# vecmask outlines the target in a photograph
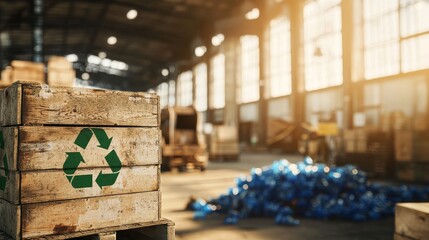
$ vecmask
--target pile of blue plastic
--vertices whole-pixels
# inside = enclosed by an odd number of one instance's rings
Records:
[[[299,221],[294,217],[304,217],[316,219],[328,219],[337,218],[358,221],[377,219],[393,215],[395,204],[399,202],[415,202],[429,200],[429,187],[397,186],[367,182],[366,173],[351,165],[340,167],[329,167],[323,164],[314,164],[310,157],[297,164],[290,163],[286,160],[275,161],[271,166],[252,169],[250,176],[243,176],[236,179],[236,186],[229,189],[227,193],[207,202],[201,199],[196,200],[191,206],[194,213],[194,219],[205,219],[209,214],[216,213],[226,214],[224,224],[236,224],[241,218],[266,216],[274,218],[277,224],[298,225]]]

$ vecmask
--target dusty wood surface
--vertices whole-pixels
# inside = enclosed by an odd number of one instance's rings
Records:
[[[1,91],[0,100],[0,120],[1,126],[17,125],[21,124],[21,117],[22,93],[22,89],[20,84],[15,84]]]
[[[20,239],[20,233],[19,231],[21,227],[21,208],[19,205],[15,205],[8,202],[2,199],[0,199],[0,231],[4,232],[15,239]]]
[[[9,171],[6,182],[6,187],[4,191],[0,190],[0,199],[3,199],[11,203],[15,204],[19,204],[20,192],[20,187],[19,189],[20,183],[20,176],[19,172],[13,171]],[[5,177],[5,173],[4,169],[0,169],[0,175]],[[1,220],[1,216],[0,214],[0,218]]]
[[[65,127],[43,126],[22,126],[20,127],[6,127],[2,128],[5,134],[5,148],[8,153],[9,169],[14,170],[27,171],[31,170],[62,169],[69,152],[80,152],[86,161],[81,167],[103,167],[108,166],[104,157],[114,149],[120,159],[123,166],[137,166],[158,164],[161,162],[160,158],[160,130],[157,128],[129,128],[109,127],[103,128],[108,137],[112,139],[108,149],[100,148],[98,139],[93,135],[85,149],[83,149],[74,143],[83,127]],[[19,129],[19,148],[18,145],[18,132],[14,129]]]
[[[34,83],[22,82],[17,82],[5,90],[2,99],[2,112],[7,113],[2,115],[2,126],[17,125],[21,124],[28,125],[79,125],[118,126],[159,126],[159,100],[156,94],[127,92],[78,88],[56,87]],[[22,104],[20,101],[22,94]]]
[[[22,205],[22,234],[23,238],[37,237],[51,235],[57,235],[73,233],[84,231],[101,229],[145,222],[151,222],[159,220],[158,216],[159,212],[158,206],[159,194],[159,191],[141,193],[83,199],[33,204]]]
[[[429,203],[402,203],[397,205],[395,211],[395,232],[400,235],[408,237],[412,239],[425,240],[429,240]]]
[[[22,204],[63,200],[113,195],[144,192],[159,190],[158,173],[158,166],[140,166],[136,167],[122,167],[114,184],[110,186],[103,186],[101,189],[97,184],[97,177],[100,172],[107,174],[112,172],[109,168],[79,169],[76,171],[76,175],[92,175],[92,187],[82,188],[74,188],[67,178],[62,170],[36,171],[22,172],[21,181],[21,202]],[[55,179],[53,182],[51,179]]]
[[[53,235],[35,238],[27,238],[30,239],[51,240],[62,239],[76,238],[89,239],[93,239],[99,236],[107,236],[115,233],[118,240],[131,240],[142,239],[138,236],[143,236],[147,238],[159,240],[175,240],[175,224],[170,220],[166,219],[162,219],[154,222],[148,222],[126,225],[96,230],[85,231],[73,233],[57,235]],[[13,240],[12,238],[3,232],[0,231],[0,240]],[[117,233],[116,231],[121,231]]]
[[[16,147],[18,142],[18,129],[13,127],[9,127],[5,128],[1,128],[0,130],[2,135],[3,135],[4,145],[3,149],[0,148],[0,157],[2,161],[4,159],[3,158],[6,154],[7,160],[7,169],[10,170],[16,170],[17,168],[15,159],[17,158],[17,154],[18,148]],[[5,165],[1,161],[0,164],[0,169],[4,169]]]

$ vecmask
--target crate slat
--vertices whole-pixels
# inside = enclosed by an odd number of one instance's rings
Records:
[[[83,149],[74,143],[81,130],[86,127],[23,126],[18,127],[6,127],[2,128],[5,140],[5,146],[9,163],[9,170],[17,170],[24,171],[54,169],[63,169],[63,164],[67,157],[67,152],[81,152],[83,156],[88,158],[85,163],[86,167],[101,167],[106,166],[105,157],[113,148],[119,157],[123,166],[136,166],[160,164],[160,130],[157,128],[116,128],[110,127],[102,128],[112,140],[108,149],[98,147],[99,143],[94,135],[85,149]],[[0,155],[4,151],[0,149]],[[0,168],[4,168],[1,163]]]
[[[143,222],[159,221],[158,209],[159,191],[149,192],[123,195],[72,200],[22,205],[22,234],[23,238],[61,234],[105,228],[111,226],[117,226]]]
[[[1,97],[1,120],[2,126],[19,125],[77,125],[110,126],[120,125],[121,126],[159,126],[158,118],[159,114],[158,105],[159,99],[155,94],[143,93],[124,92],[105,90],[78,88],[56,87],[34,83],[18,82],[5,90]]]

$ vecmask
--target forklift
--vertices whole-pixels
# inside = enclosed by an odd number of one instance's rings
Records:
[[[204,136],[198,126],[199,124],[200,114],[192,107],[168,107],[161,111],[162,150],[162,163],[161,167],[163,171],[168,171],[176,168],[181,172],[185,171],[190,168],[198,169],[202,171],[205,171],[208,161],[208,154],[206,145],[204,140]]]

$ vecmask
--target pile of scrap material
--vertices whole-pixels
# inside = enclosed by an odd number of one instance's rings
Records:
[[[382,218],[393,215],[395,204],[399,202],[416,202],[429,200],[429,187],[399,186],[367,182],[366,173],[351,165],[340,167],[329,167],[324,164],[314,164],[311,158],[306,157],[302,162],[295,164],[291,163],[286,160],[275,161],[272,165],[261,168],[252,169],[250,176],[242,176],[236,179],[236,186],[229,189],[227,193],[209,201],[198,199],[192,203],[191,208],[194,212],[194,219],[205,219],[209,214],[216,213],[226,214],[225,224],[236,224],[241,218],[264,216],[274,218],[277,224],[298,225],[299,221],[294,217],[304,217],[316,219],[329,219],[336,218],[357,221],[363,221]]]

